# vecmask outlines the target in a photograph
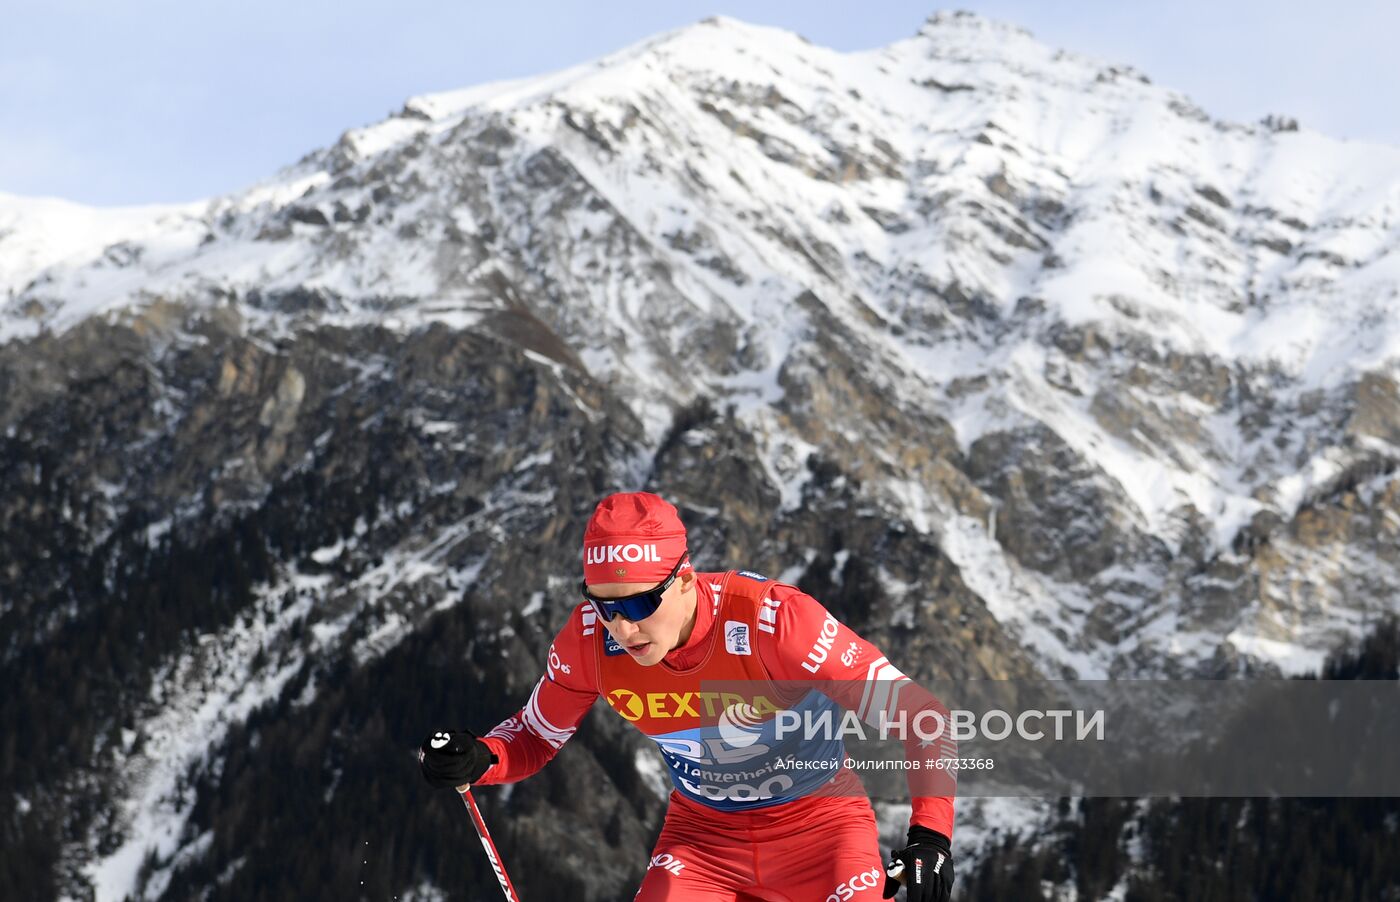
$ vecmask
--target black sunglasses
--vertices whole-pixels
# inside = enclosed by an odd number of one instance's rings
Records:
[[[639,593],[618,598],[599,598],[589,592],[586,580],[580,582],[580,590],[585,600],[590,603],[601,619],[608,621],[619,615],[632,622],[640,621],[654,614],[661,605],[663,595],[676,579],[682,567],[689,558],[684,553],[666,579],[656,587]]]

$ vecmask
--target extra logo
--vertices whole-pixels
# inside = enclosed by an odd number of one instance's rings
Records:
[[[585,548],[585,564],[653,562],[661,563],[656,544],[640,544],[632,543],[623,545],[603,545]]]
[[[847,667],[854,667],[859,660],[860,654],[859,644],[855,642],[851,642],[847,650],[843,652],[840,659],[843,665]]]
[[[434,733],[433,737],[431,738],[430,745],[435,750],[440,749],[447,745],[450,741],[450,735],[445,732],[439,731]]]
[[[848,902],[856,893],[882,885],[879,868],[873,868],[853,875],[844,882],[838,885],[826,898],[826,902]]]
[[[721,716],[727,707],[750,705],[757,718],[776,713],[778,709],[769,698],[762,696],[746,699],[738,693],[705,691],[701,692],[651,692],[640,694],[629,689],[620,688],[607,691],[606,698],[608,704],[629,721],[636,722],[644,716],[655,719],[698,718],[715,718]]]
[[[752,571],[746,570],[737,571],[739,575],[759,582],[768,581],[767,577]]]
[[[643,701],[637,693],[624,689],[617,689],[608,693],[607,702],[626,719],[632,722],[639,721],[645,712]]]
[[[740,621],[725,621],[725,638],[727,651],[733,655],[751,655],[751,650],[749,638],[749,627],[747,623]]]

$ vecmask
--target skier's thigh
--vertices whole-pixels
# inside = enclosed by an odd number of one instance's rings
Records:
[[[635,902],[737,902],[736,893],[731,889],[727,889],[697,870],[689,868],[673,869],[669,870],[664,866],[652,865],[635,897]]]
[[[812,830],[799,831],[789,839],[771,840],[759,848],[761,885],[747,891],[755,897],[767,900],[789,899],[793,902],[820,902],[834,898],[840,902],[878,902],[883,894],[884,874],[875,819],[868,805],[833,806],[819,827],[820,839],[814,837]]]
[[[823,900],[832,899],[862,902],[881,899],[885,878],[884,869],[878,850],[874,849],[864,853],[849,851],[845,854],[832,857],[824,868],[814,869],[807,874],[805,881],[791,883],[791,897],[795,900]]]
[[[737,902],[737,892],[753,883],[752,865],[753,855],[746,835],[740,836],[717,828],[714,815],[698,814],[685,805],[674,803],[668,810],[663,828],[649,859],[647,873],[635,898],[640,902]]]

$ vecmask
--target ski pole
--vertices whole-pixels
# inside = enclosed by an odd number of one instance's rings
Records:
[[[472,818],[476,830],[490,862],[496,877],[508,902],[521,902],[505,869],[481,813],[470,790],[470,783],[457,788]]]

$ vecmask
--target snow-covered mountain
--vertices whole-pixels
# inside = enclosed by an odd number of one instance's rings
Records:
[[[266,548],[243,581],[191,616],[113,696],[119,715],[92,732],[98,768],[14,791],[58,800],[101,781],[116,793],[92,823],[58,822],[67,892],[91,879],[104,899],[132,891],[179,896],[202,874],[225,884],[247,873],[210,801],[254,710],[274,723],[326,709],[325,680],[407,667],[447,622],[470,625],[472,679],[492,687],[471,710],[496,716],[528,686],[569,597],[578,528],[595,498],[612,488],[646,485],[676,498],[715,566],[756,565],[810,588],[924,675],[1132,677],[1302,671],[1396,603],[1400,577],[1400,149],[1334,141],[1279,119],[1254,127],[1222,122],[1129,68],[1055,51],[1014,28],[959,13],[932,17],[912,39],[844,55],[781,31],[715,18],[555,75],[422,97],[244,192],[191,205],[106,211],[0,195],[0,433],[4,438],[0,610],[8,635],[0,662],[23,679],[48,670],[47,647],[114,614],[80,588],[119,594],[220,543]],[[646,832],[649,815],[617,809],[615,846]],[[602,899],[631,872],[625,860],[578,889]],[[576,767],[620,786],[635,778],[612,772],[602,752]],[[596,749],[636,751],[625,736],[599,728]],[[146,572],[123,563],[138,545],[150,554]]]

